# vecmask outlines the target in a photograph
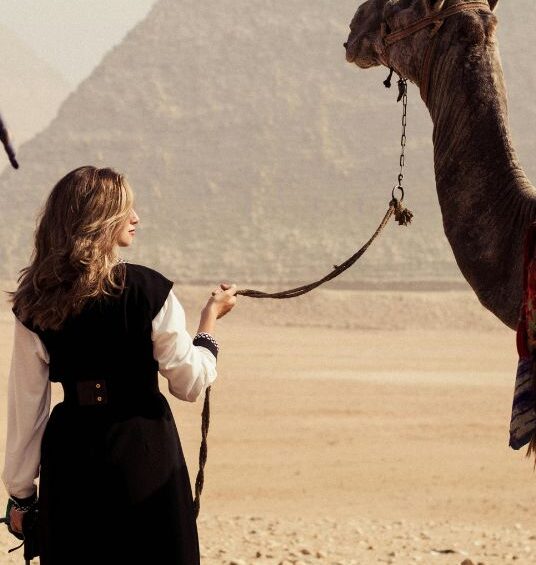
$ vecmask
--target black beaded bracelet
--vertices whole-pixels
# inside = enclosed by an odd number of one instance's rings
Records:
[[[218,354],[219,350],[219,346],[216,340],[209,334],[205,332],[198,332],[195,336],[193,340],[193,345],[199,345],[205,347],[211,351],[216,358]]]

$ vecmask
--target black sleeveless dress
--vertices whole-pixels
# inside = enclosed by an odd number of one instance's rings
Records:
[[[151,339],[152,321],[165,302],[173,283],[161,274],[145,266],[126,263],[126,286],[120,297],[89,301],[79,315],[70,317],[59,331],[40,330],[24,323],[41,338],[49,354],[49,379],[62,384],[66,397],[52,409],[42,438],[39,486],[39,533],[41,565],[139,565],[200,565],[199,546],[190,480],[177,429],[168,402],[158,389],[158,362],[154,359]]]

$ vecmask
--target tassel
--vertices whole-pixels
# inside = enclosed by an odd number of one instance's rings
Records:
[[[399,225],[407,226],[411,221],[413,217],[413,213],[408,209],[402,205],[401,201],[395,198],[389,204],[394,207],[394,211],[395,219]],[[536,453],[536,447],[535,450]]]
[[[391,68],[388,76],[383,82],[383,83],[386,88],[390,88],[391,86],[391,79],[395,69]]]
[[[528,445],[528,448],[526,453],[526,457],[528,458],[532,456],[533,458],[534,456],[534,469],[536,469],[536,432],[532,437]]]

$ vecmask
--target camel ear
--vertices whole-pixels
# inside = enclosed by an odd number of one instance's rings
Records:
[[[445,5],[446,0],[423,0],[424,7],[425,9],[425,13],[436,12],[440,11],[443,7],[444,3]]]
[[[488,0],[491,10],[494,10],[498,2],[498,0]]]

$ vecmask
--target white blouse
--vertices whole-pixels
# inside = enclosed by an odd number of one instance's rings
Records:
[[[8,383],[7,431],[4,468],[1,477],[9,495],[22,498],[32,495],[36,488],[34,479],[38,477],[42,437],[50,414],[51,398],[51,383],[48,371],[49,356],[39,336],[27,328],[15,316],[13,348]],[[193,344],[193,340],[187,330],[184,308],[171,290],[164,304],[152,322],[153,357],[158,361],[159,372],[168,380],[168,390],[173,396],[193,403],[217,377],[216,358],[208,348]]]

